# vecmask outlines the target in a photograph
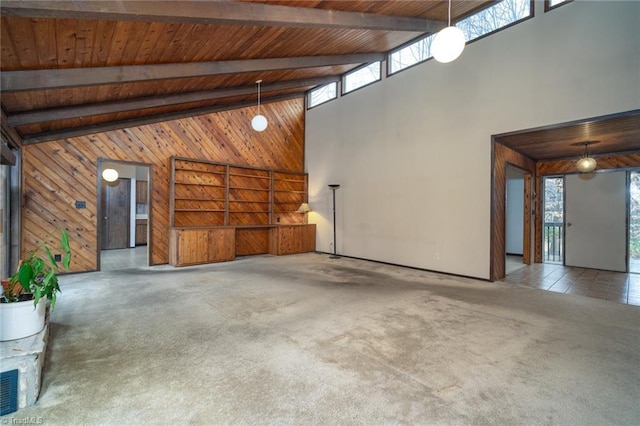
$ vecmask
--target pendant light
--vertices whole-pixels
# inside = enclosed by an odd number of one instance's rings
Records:
[[[110,168],[106,168],[108,169],[104,169],[102,173],[102,177],[105,181],[109,182],[113,182],[117,180],[119,176],[118,171],[114,169]]]
[[[254,116],[251,122],[253,129],[259,132],[264,131],[267,127],[268,123],[266,117],[260,114],[260,85],[263,80],[256,81],[258,89],[257,91],[258,95],[258,115]]]
[[[433,56],[438,62],[445,63],[452,62],[460,56],[464,49],[466,40],[463,31],[454,26],[451,26],[451,0],[449,0],[448,7],[448,26],[437,33],[432,45],[431,49]]]
[[[587,173],[591,172],[595,169],[597,165],[596,160],[588,155],[588,145],[598,143],[598,141],[587,141],[587,142],[580,143],[584,145],[584,153],[583,157],[578,160],[576,164],[576,168],[579,172],[583,173]]]

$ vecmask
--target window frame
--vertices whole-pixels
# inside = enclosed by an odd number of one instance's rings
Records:
[[[384,60],[381,60],[363,64],[343,74],[340,81],[341,85],[340,91],[342,96],[352,93],[376,83],[383,79],[383,69],[382,67]],[[378,62],[379,67],[379,71],[380,75],[379,78],[349,91],[346,91],[346,78],[350,75],[370,66]]]
[[[392,62],[391,55],[400,51],[412,45],[420,42],[430,37],[435,37],[436,33],[432,33],[427,35],[422,35],[407,42],[394,49],[387,54],[386,58],[387,66],[386,73],[387,77],[389,77],[413,67],[425,63],[433,58],[432,54],[423,60],[407,66],[396,71],[391,71]]]
[[[555,5],[551,5],[551,0],[544,0],[544,11],[545,13],[567,4],[573,2],[573,0],[564,0],[561,2]]]
[[[329,102],[333,101],[339,97],[339,91],[338,86],[339,80],[337,80],[332,82],[324,84],[309,90],[307,93],[307,100],[306,104],[307,110],[311,109]],[[335,96],[322,102],[318,103],[314,105],[311,105],[311,92],[321,89],[332,84],[336,86],[335,91]]]

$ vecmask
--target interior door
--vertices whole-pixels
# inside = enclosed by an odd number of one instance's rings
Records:
[[[121,178],[112,183],[102,182],[102,192],[101,197],[103,218],[102,219],[102,249],[114,249],[129,248],[130,228],[130,213],[131,201],[130,197],[131,183],[129,178]]]
[[[565,265],[615,271],[626,272],[626,172],[609,172],[609,173],[575,174],[565,176]]]

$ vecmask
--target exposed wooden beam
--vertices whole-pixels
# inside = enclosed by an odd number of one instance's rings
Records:
[[[195,116],[248,107],[255,105],[255,101],[247,101],[242,102],[188,110],[183,110],[175,112],[147,117],[131,119],[74,128],[25,136],[23,139],[23,145],[28,145],[99,133],[127,128],[134,127]],[[305,95],[298,93],[262,99],[260,103],[265,104],[303,97]]]
[[[70,119],[110,113],[134,110],[216,99],[245,95],[256,93],[256,85],[223,89],[176,94],[172,95],[138,98],[119,101],[54,108],[42,110],[17,113],[8,116],[8,124],[13,127],[48,122],[57,120]],[[339,76],[313,78],[278,82],[280,83],[261,85],[262,93],[302,87],[311,87],[326,84],[340,80]]]
[[[1,135],[2,141],[6,142],[10,148],[20,148],[22,144],[22,139],[15,129],[9,125],[7,116],[4,109],[0,109],[1,115]]]
[[[0,160],[0,164],[5,165],[15,165],[16,161],[16,157],[15,155],[4,141],[1,143]]]
[[[0,6],[1,15],[37,18],[66,18],[150,22],[176,22],[206,24],[228,24],[258,26],[348,28],[389,31],[405,31],[429,33],[437,32],[446,25],[444,22],[415,18],[299,7],[228,1],[195,1],[191,0],[171,1],[135,1],[129,0],[107,1],[41,1],[31,0],[9,1],[3,0]]]
[[[385,55],[380,53],[356,54],[300,57],[277,58],[207,62],[124,66],[57,69],[18,71],[5,71],[0,74],[0,90],[7,92],[50,89],[96,85],[118,84],[132,82],[207,76],[234,73],[255,72],[288,69],[322,67],[338,65],[370,63],[383,60]]]

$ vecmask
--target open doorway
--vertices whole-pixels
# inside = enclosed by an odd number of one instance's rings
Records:
[[[507,275],[525,266],[523,259],[525,244],[524,234],[525,228],[525,176],[526,172],[507,163],[506,170],[505,233],[505,272]]]
[[[544,263],[564,264],[564,176],[549,176],[544,177],[543,184],[544,197],[543,201],[542,254],[542,259]]]
[[[98,167],[99,178],[99,234],[98,269],[104,271],[145,267],[150,264],[150,235],[151,217],[150,198],[151,166],[147,164],[100,159]],[[104,179],[103,172],[108,169],[116,171],[118,177],[111,183]]]

